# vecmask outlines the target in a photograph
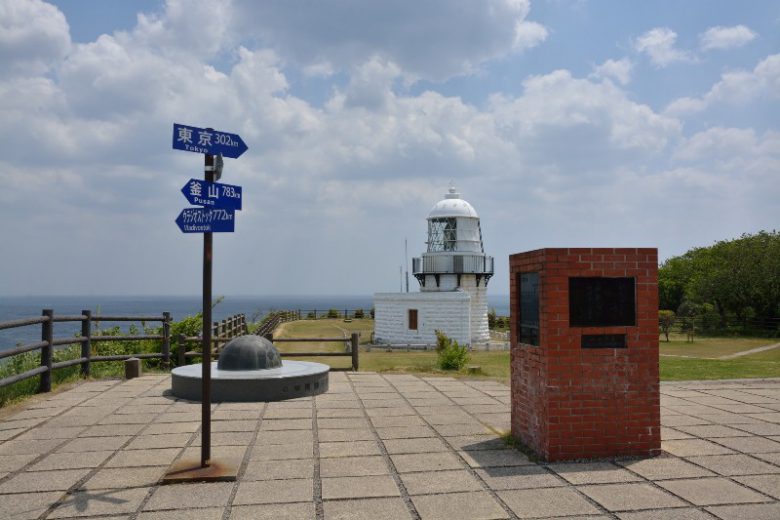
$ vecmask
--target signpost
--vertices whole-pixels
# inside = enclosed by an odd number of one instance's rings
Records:
[[[204,154],[204,180],[192,179],[180,190],[191,204],[202,207],[184,208],[175,221],[183,233],[203,233],[202,364],[202,408],[201,455],[199,467],[189,467],[186,462],[170,469],[165,478],[172,482],[187,480],[225,480],[228,476],[235,480],[238,467],[228,468],[223,464],[212,463],[210,459],[211,435],[211,409],[212,282],[213,232],[233,232],[235,228],[235,211],[242,209],[242,188],[238,186],[215,183],[222,170],[222,156],[236,159],[248,149],[239,135],[235,134],[174,123],[172,145],[174,149]]]

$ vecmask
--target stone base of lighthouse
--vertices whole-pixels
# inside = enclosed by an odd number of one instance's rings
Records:
[[[487,312],[486,289],[483,285],[478,288],[473,280],[470,285],[462,285],[460,289],[448,291],[430,291],[414,293],[378,293],[374,295],[375,319],[375,342],[393,345],[416,344],[425,344],[432,345],[436,343],[435,331],[440,330],[460,344],[475,346],[487,343],[489,339]]]

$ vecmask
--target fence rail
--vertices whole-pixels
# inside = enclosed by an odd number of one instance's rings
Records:
[[[780,318],[752,318],[740,319],[733,317],[724,318],[718,315],[679,316],[675,316],[669,329],[669,333],[710,335],[717,334],[754,334],[773,337],[780,336]],[[663,333],[663,324],[661,323],[659,327]]]
[[[0,360],[35,351],[40,352],[40,366],[0,379],[1,388],[35,377],[39,377],[38,392],[50,392],[52,387],[52,374],[56,370],[79,365],[81,377],[89,377],[92,363],[101,362],[123,361],[131,358],[148,359],[160,359],[164,367],[171,367],[171,316],[168,311],[156,316],[95,315],[89,310],[83,310],[79,315],[56,315],[52,309],[44,309],[41,316],[0,322],[0,330],[39,325],[41,329],[41,340],[0,351]],[[320,338],[278,339],[274,342],[344,342],[345,352],[280,353],[282,357],[328,357],[351,356],[351,368],[333,370],[358,370],[359,334],[355,333],[351,337],[333,338]],[[237,336],[248,333],[248,328],[244,314],[238,314],[212,324],[212,344],[214,348],[214,358],[218,359],[220,346]],[[161,322],[161,334],[103,335],[92,324],[101,322]],[[151,341],[160,341],[160,352],[142,352],[130,354],[100,355],[93,353],[93,345],[108,341],[116,342]],[[181,366],[188,360],[203,355],[198,351],[187,351],[187,343],[203,341],[200,336],[182,336],[177,337],[176,359]],[[279,323],[300,318],[303,311],[284,311],[275,314],[274,319],[266,321],[268,330],[264,335],[271,337],[274,330]],[[82,323],[79,335],[54,338],[54,323],[69,323]],[[80,345],[80,355],[72,359],[54,361],[56,347]],[[348,316],[350,311],[346,309],[342,316]]]
[[[274,339],[270,332],[263,337],[276,344],[281,343],[331,342],[342,342],[345,346],[345,352],[280,352],[281,358],[296,357],[351,357],[351,366],[346,368],[331,368],[331,371],[341,371],[350,370],[357,371],[359,367],[359,333],[352,333],[350,337],[332,338],[280,338]],[[195,350],[187,350],[188,344],[199,342],[201,338],[196,336],[190,336],[178,335],[177,340],[177,365],[182,366],[189,360],[202,357],[202,352]],[[217,338],[213,338],[216,347],[212,351],[211,356],[213,360],[218,360],[220,353],[219,343],[229,342],[229,338]]]
[[[44,309],[40,317],[20,319],[0,322],[0,330],[4,330],[35,325],[41,325],[41,341],[18,346],[0,352],[0,360],[35,351],[40,351],[40,366],[29,370],[0,379],[0,388],[39,376],[39,392],[50,392],[52,384],[52,374],[54,370],[80,365],[80,376],[89,377],[91,370],[91,363],[99,362],[123,361],[131,358],[148,359],[160,359],[164,367],[171,367],[171,316],[168,311],[156,316],[100,315],[92,315],[91,310],[83,310],[80,315],[56,315],[52,309]],[[99,331],[93,330],[93,323],[101,322],[161,322],[161,334],[99,335]],[[116,342],[153,341],[160,341],[160,352],[111,355],[93,355],[93,344],[108,341]],[[238,335],[247,333],[246,315],[238,314],[213,324],[215,344],[228,341]],[[53,323],[81,322],[81,332],[77,336],[54,338]],[[54,348],[67,345],[81,345],[80,356],[72,359],[54,362]]]

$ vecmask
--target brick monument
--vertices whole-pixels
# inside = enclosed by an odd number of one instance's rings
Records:
[[[658,320],[657,250],[653,248],[553,248],[510,255],[511,341],[511,434],[547,461],[657,455],[660,451],[659,341]]]

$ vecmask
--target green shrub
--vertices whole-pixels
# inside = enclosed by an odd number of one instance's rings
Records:
[[[466,346],[460,346],[457,341],[453,340],[441,331],[436,330],[437,342],[436,350],[438,357],[438,365],[441,370],[461,370],[468,362],[470,357]]]
[[[327,314],[327,318],[340,318],[341,316],[340,312],[336,309],[333,309],[333,308],[328,310]]]
[[[356,309],[354,312],[354,318],[356,319],[360,319],[364,318],[365,314],[363,309]]]

